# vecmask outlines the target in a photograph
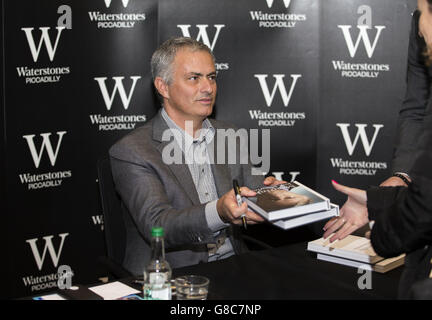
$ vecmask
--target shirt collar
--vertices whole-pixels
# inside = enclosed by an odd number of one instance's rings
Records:
[[[183,152],[188,151],[194,142],[200,144],[204,142],[208,145],[213,140],[215,133],[215,129],[207,118],[202,122],[202,128],[199,133],[200,133],[198,137],[194,139],[193,137],[188,134],[171,119],[163,107],[161,113],[163,118],[172,132],[177,142],[183,151]],[[184,141],[184,145],[185,149],[183,149],[182,141]]]

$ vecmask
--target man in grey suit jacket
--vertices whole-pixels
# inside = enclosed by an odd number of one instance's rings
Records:
[[[150,231],[153,226],[162,226],[165,231],[166,258],[173,268],[226,258],[235,253],[244,252],[246,248],[239,235],[239,226],[242,222],[241,216],[246,215],[247,224],[262,222],[263,218],[247,209],[246,203],[238,206],[232,187],[233,179],[237,179],[241,187],[241,193],[245,196],[255,196],[251,189],[263,184],[267,185],[281,183],[271,176],[263,180],[263,175],[253,175],[250,163],[239,163],[241,148],[237,141],[234,149],[220,149],[220,132],[235,132],[230,125],[206,118],[212,113],[217,90],[214,58],[209,48],[201,43],[189,38],[175,38],[167,41],[152,55],[152,71],[154,84],[162,102],[163,107],[155,117],[144,126],[135,130],[115,144],[110,150],[111,165],[116,188],[120,195],[124,206],[124,215],[127,232],[127,239],[124,266],[135,275],[141,274],[150,258]],[[227,164],[215,160],[221,151],[236,152],[238,162]]]

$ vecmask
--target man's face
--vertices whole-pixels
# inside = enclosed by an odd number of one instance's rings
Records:
[[[419,35],[424,38],[425,41],[427,46],[429,58],[431,58],[432,48],[432,14],[430,11],[430,7],[426,0],[418,0],[418,8],[421,14],[420,16],[419,25]]]
[[[203,120],[211,114],[214,106],[217,88],[216,83],[216,72],[213,60],[210,54],[205,51],[194,51],[187,48],[178,50],[172,65],[172,76],[171,83],[165,86],[165,92],[161,94],[164,98],[165,107],[169,115],[181,121],[192,120]]]

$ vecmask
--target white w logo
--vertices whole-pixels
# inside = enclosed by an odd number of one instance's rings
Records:
[[[274,0],[266,0],[268,7],[271,8],[273,4]],[[290,4],[291,0],[283,0],[284,3],[286,8],[288,8]]]
[[[57,47],[60,38],[61,32],[66,28],[64,26],[56,27],[57,31],[57,35],[55,43],[53,48],[48,32],[50,29],[50,27],[40,27],[41,33],[42,33],[37,49],[34,40],[32,33],[33,28],[20,28],[25,32],[34,62],[37,62],[40,51],[43,43],[44,43],[48,53],[50,61],[52,62],[54,58]]]
[[[130,76],[133,82],[129,94],[126,94],[123,84],[124,77],[112,77],[115,82],[115,84],[111,95],[109,94],[105,83],[106,77],[102,77],[94,78],[98,83],[103,97],[108,111],[110,110],[115,97],[117,91],[118,91],[123,104],[125,110],[127,110],[130,103],[133,92],[135,88],[136,83],[142,76]]]
[[[201,41],[206,45],[213,51],[215,45],[219,35],[220,31],[226,25],[221,24],[215,25],[214,26],[216,29],[215,35],[211,44],[207,33],[207,29],[208,25],[196,25],[196,26],[199,30],[196,40]],[[189,30],[190,26],[192,25],[177,25],[181,30],[184,37],[191,37]]]
[[[350,30],[352,26],[348,25],[337,25],[342,30],[351,58],[354,58],[358,48],[361,40],[362,40],[368,56],[370,58],[372,57],[382,30],[386,28],[385,26],[374,26],[377,31],[373,44],[371,44],[367,31],[372,28],[366,25],[358,25],[357,27],[360,31],[355,44],[353,42],[351,35]]]
[[[283,80],[285,76],[284,74],[275,74],[272,76],[276,79],[275,84],[270,94],[266,79],[269,76],[266,74],[257,74],[253,76],[258,78],[260,85],[268,107],[270,107],[272,103],[274,97],[278,88],[280,93],[285,107],[287,107],[290,101],[293,92],[296,85],[297,81],[301,76],[300,74],[292,74],[291,77],[293,80],[290,89],[289,93],[287,93],[284,81]]]
[[[365,124],[354,124],[357,128],[357,134],[352,142],[350,136],[348,129],[350,126],[350,124],[344,123],[339,123],[335,125],[337,125],[341,130],[347,149],[349,155],[351,156],[353,153],[359,139],[360,138],[362,142],[366,155],[369,156],[372,150],[374,144],[376,140],[378,134],[380,129],[385,126],[381,124],[374,124],[375,131],[373,136],[370,142],[369,141],[365,129],[368,126]]]
[[[112,0],[104,0],[106,7],[109,8],[111,4]],[[122,0],[123,6],[126,8],[128,6],[129,0]]]
[[[45,258],[47,249],[49,253],[52,261],[55,268],[57,267],[62,250],[65,238],[70,234],[68,233],[59,234],[61,241],[60,245],[57,252],[55,251],[54,246],[52,242],[53,235],[42,237],[45,241],[45,246],[43,250],[42,257],[40,254],[36,243],[38,240],[38,238],[31,239],[26,241],[30,246],[37,265],[40,272],[41,271]]]
[[[39,153],[36,149],[35,144],[33,139],[35,136],[34,134],[30,135],[24,135],[23,138],[25,138],[29,147],[34,163],[36,168],[38,168],[41,160],[44,149],[46,149],[50,160],[51,165],[54,166],[55,164],[63,136],[67,131],[61,131],[56,133],[59,136],[55,152],[54,153],[50,139],[51,133],[44,133],[40,134],[43,139]]]

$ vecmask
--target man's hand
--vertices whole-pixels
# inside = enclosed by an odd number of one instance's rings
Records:
[[[230,223],[238,225],[242,224],[241,216],[244,214],[246,215],[246,222],[249,224],[255,224],[264,221],[264,218],[253,212],[248,210],[246,202],[243,202],[241,206],[238,206],[234,191],[232,188],[230,191],[225,194],[218,200],[216,205],[217,211],[222,220],[226,223]],[[241,187],[241,196],[251,197],[256,196],[256,192],[253,191],[246,187]]]
[[[273,176],[269,176],[264,179],[263,184],[267,186],[273,186],[285,183],[288,183],[285,181],[278,180]]]
[[[340,211],[340,216],[333,218],[329,221],[328,221],[324,227],[325,232],[323,236],[325,238],[329,237],[332,233],[337,232],[330,238],[330,242],[334,242],[336,240],[341,240],[364,225],[369,222],[368,216],[366,191],[360,189],[352,188],[338,184],[334,181],[332,181],[333,187],[337,190],[349,196],[348,199],[342,207]]]
[[[401,186],[408,187],[406,183],[400,178],[398,177],[392,176],[380,184],[380,186],[387,187],[392,187]]]

